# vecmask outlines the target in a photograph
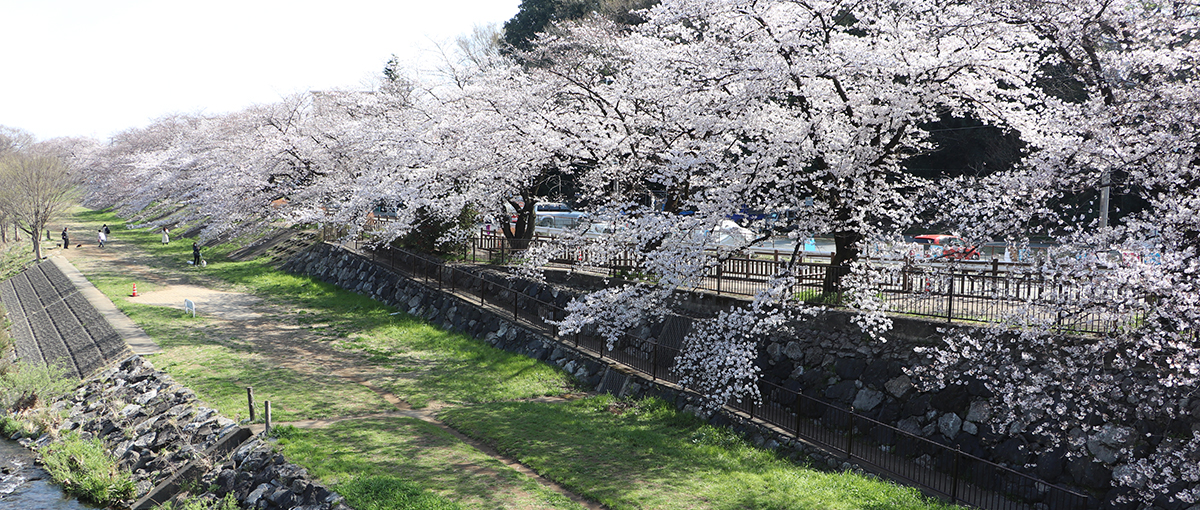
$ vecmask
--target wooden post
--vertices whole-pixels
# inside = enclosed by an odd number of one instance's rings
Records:
[[[271,402],[267,399],[264,403],[265,427],[264,431],[264,435],[270,435],[272,425]]]
[[[253,423],[255,419],[256,415],[255,409],[253,389],[252,387],[246,387],[248,403],[249,413],[249,418],[251,423]]]

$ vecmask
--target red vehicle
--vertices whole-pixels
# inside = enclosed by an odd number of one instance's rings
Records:
[[[968,246],[960,237],[947,234],[926,234],[913,237],[913,242],[920,244],[931,245],[927,250],[935,258],[944,258],[960,260],[977,260],[981,256],[977,246]]]

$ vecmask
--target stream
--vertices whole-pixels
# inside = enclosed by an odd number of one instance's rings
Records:
[[[58,485],[53,483],[48,473],[39,467],[35,466],[33,453],[16,442],[6,439],[0,439],[0,510],[81,510],[94,508],[64,494]]]

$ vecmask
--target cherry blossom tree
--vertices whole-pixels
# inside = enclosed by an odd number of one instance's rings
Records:
[[[989,3],[988,8],[1012,24],[1028,26],[1045,42],[1044,78],[1068,83],[1069,95],[1059,91],[1044,98],[1040,125],[1021,134],[1035,143],[1024,164],[1012,171],[951,183],[947,194],[970,199],[947,208],[943,219],[970,230],[1017,241],[1036,231],[1056,237],[1062,246],[1046,263],[1029,270],[1032,276],[1063,282],[1072,290],[1051,300],[1014,307],[1007,321],[985,331],[959,331],[945,348],[934,353],[936,362],[921,373],[934,387],[951,382],[949,372],[981,380],[1006,397],[998,408],[1002,428],[1034,432],[1049,444],[1066,446],[1071,455],[1095,454],[1087,444],[1113,427],[1127,432],[1137,424],[1156,423],[1144,439],[1126,441],[1111,463],[1115,481],[1148,503],[1161,496],[1195,503],[1200,475],[1193,460],[1200,450],[1200,438],[1188,426],[1200,413],[1193,403],[1200,370],[1196,273],[1200,246],[1200,157],[1195,109],[1200,100],[1194,83],[1199,55],[1200,12],[1193,4],[1102,1],[1065,4],[1035,1]],[[1147,206],[1126,216],[1124,223],[1102,226],[1097,218],[1108,213],[1083,214],[1060,207],[1066,200],[1109,184],[1143,199]],[[1062,333],[1061,324],[1043,319],[1047,307],[1066,319],[1090,314],[1117,326],[1097,338],[1079,338]],[[1121,251],[1119,260],[1104,260],[1093,255]],[[1079,423],[1076,429],[1052,426],[1056,423]]]
[[[643,310],[660,311],[662,300],[676,288],[692,288],[715,260],[705,252],[714,248],[710,235],[724,219],[744,208],[803,211],[800,235],[832,232],[837,244],[834,268],[856,261],[862,242],[900,231],[913,222],[916,197],[929,183],[906,172],[902,161],[931,147],[928,133],[920,127],[946,114],[976,118],[1005,129],[1034,133],[1042,93],[1033,85],[1045,44],[1031,29],[969,5],[918,2],[807,3],[783,1],[731,2],[667,1],[649,11],[648,21],[626,37],[599,22],[580,24],[566,36],[545,36],[539,53],[524,55],[529,62],[548,62],[545,72],[560,76],[577,96],[593,103],[591,124],[603,128],[589,132],[597,161],[581,178],[594,202],[604,204],[625,221],[623,231],[609,237],[613,244],[633,245],[659,285],[615,289],[580,302],[562,326],[570,332],[603,317],[611,329],[629,325],[639,318],[619,310],[635,298]],[[754,336],[732,333],[748,322],[742,314],[726,314],[729,330],[714,325],[687,340],[687,348],[741,353]],[[689,385],[708,387],[714,374],[749,373],[736,365],[745,360],[701,355],[679,364]],[[774,289],[756,299],[757,320],[770,325],[769,317],[795,309],[775,307],[793,281],[785,272]],[[669,215],[635,204],[646,189],[663,190],[670,209],[696,211],[690,216]],[[826,290],[839,290],[842,271],[833,270],[827,279]]]

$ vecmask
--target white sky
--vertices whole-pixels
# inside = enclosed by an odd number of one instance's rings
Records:
[[[0,0],[0,124],[30,131],[42,140],[60,136],[89,136],[104,139],[127,128],[140,127],[165,114],[180,112],[225,113],[258,103],[269,103],[296,92],[337,88],[360,88],[379,75],[392,53],[414,66],[430,66],[435,41],[451,47],[454,37],[470,32],[475,25],[504,22],[516,13],[519,0],[214,0],[183,2],[176,0]]]

